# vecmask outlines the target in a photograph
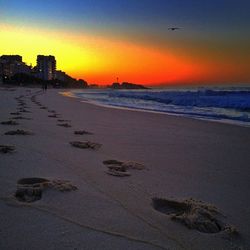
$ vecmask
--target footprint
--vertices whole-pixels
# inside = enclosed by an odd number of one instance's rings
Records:
[[[174,200],[170,200],[158,198],[154,198],[152,199],[153,203],[153,207],[158,211],[162,213],[164,213],[168,215],[174,214],[177,215],[181,215],[186,212],[190,210],[190,205],[185,202],[178,201]]]
[[[41,106],[40,109],[47,109],[47,107]]]
[[[10,131],[6,132],[5,135],[32,135],[35,133],[31,133],[33,132],[23,130],[17,129],[18,130]]]
[[[77,135],[92,135],[93,133],[83,130],[79,130],[81,131],[74,131],[74,134]]]
[[[22,114],[18,112],[11,112],[10,115],[17,115],[17,116]]]
[[[32,118],[28,118],[21,116],[17,116],[12,118],[13,119],[18,120],[22,120],[20,119],[25,120],[32,120]]]
[[[103,164],[107,166],[108,168],[121,167],[125,169],[132,169],[141,170],[145,169],[145,166],[143,164],[133,161],[125,161],[125,162],[114,160],[107,160],[103,161]]]
[[[42,190],[44,185],[49,182],[49,180],[42,178],[23,178],[25,179],[20,179],[17,183],[17,189],[15,195],[16,199],[23,202],[33,202],[41,199],[42,197]]]
[[[7,121],[4,121],[0,123],[3,125],[19,125],[19,123],[15,121],[11,120]]]
[[[110,170],[106,171],[106,173],[113,176],[122,177],[127,177],[132,175],[127,171],[121,171],[108,169]]]
[[[51,114],[53,115],[48,115],[49,118],[58,118],[58,114]]]
[[[124,162],[121,161],[113,160],[107,160],[103,161],[103,164],[108,165],[120,165]]]
[[[25,109],[21,108],[20,110],[19,108],[19,112],[24,113],[30,113],[32,112]]]
[[[9,145],[0,145],[0,152],[3,153],[10,153],[14,151],[15,150],[15,146]]]
[[[18,107],[17,110],[20,110],[18,111],[23,110],[25,109],[26,110],[30,108],[27,106],[21,106],[23,107]]]
[[[142,164],[137,162],[131,161],[125,161],[127,162],[123,162],[122,165],[124,167],[128,169],[132,169],[141,170],[145,169],[145,166]]]
[[[54,189],[62,192],[69,191],[73,191],[77,190],[77,187],[71,184],[69,181],[65,180],[50,180],[43,178],[39,178],[36,177],[32,178],[26,178],[20,179],[17,183],[17,189],[15,195],[16,199],[22,202],[26,202],[31,203],[29,202],[34,202],[41,199],[42,198],[42,194],[45,189]]]
[[[61,124],[57,124],[57,126],[66,127],[66,128],[73,127],[69,124],[67,123],[63,123]]]
[[[80,148],[83,149],[91,149],[95,150],[99,149],[102,145],[101,144],[88,141],[74,141],[69,143],[74,147]]]
[[[72,120],[59,119],[56,121],[61,122],[70,122]]]
[[[26,103],[19,103],[18,106],[21,107],[25,107],[26,105]]]
[[[204,233],[218,233],[222,231],[229,232],[237,231],[233,226],[227,225],[223,222],[221,220],[223,217],[219,212],[217,208],[211,204],[207,204],[201,201],[197,201],[193,199],[189,199],[182,201],[166,199],[158,198],[152,198],[152,204],[154,209],[169,216],[173,220],[180,222],[190,229],[194,229]]]
[[[106,172],[107,174],[119,177],[122,177],[131,176],[131,173],[127,171],[127,168],[123,166],[122,167],[123,162],[115,160],[107,160],[102,163],[108,167],[108,170]]]
[[[128,173],[128,169],[134,169],[141,170],[145,168],[145,167],[143,164],[131,161],[121,162],[123,161],[111,160],[107,160],[103,161],[103,164],[107,166],[108,170],[106,173],[112,175],[122,177],[129,176],[131,175],[129,171]]]
[[[49,113],[56,113],[56,111],[54,110],[48,110]]]

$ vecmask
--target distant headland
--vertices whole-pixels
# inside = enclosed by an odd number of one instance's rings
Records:
[[[142,85],[132,83],[124,82],[120,84],[121,83],[115,82],[117,83],[113,83],[111,86],[107,86],[108,88],[117,89],[148,89],[148,88]]]
[[[18,55],[2,55],[0,58],[0,83],[6,84],[30,86],[47,84],[48,86],[56,88],[96,88],[100,87],[96,84],[88,84],[86,80],[80,79],[76,79],[67,74],[66,72],[56,69],[56,61],[55,56],[51,55],[46,56],[44,55],[37,55],[36,66],[28,65],[22,60],[22,56]],[[114,89],[148,89],[142,85],[125,82],[121,83],[116,82],[111,85],[107,85],[106,87]]]

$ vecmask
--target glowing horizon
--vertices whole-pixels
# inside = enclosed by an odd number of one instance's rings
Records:
[[[89,22],[82,24],[83,20],[78,15],[67,17],[69,21],[63,28],[63,20],[57,16],[50,23],[48,17],[46,23],[40,20],[44,17],[39,14],[39,18],[30,24],[27,20],[22,21],[18,15],[10,21],[12,13],[8,13],[8,3],[3,11],[4,17],[0,25],[0,38],[1,42],[0,55],[7,54],[18,54],[23,57],[23,61],[34,66],[37,54],[54,55],[57,61],[57,69],[64,71],[72,77],[81,78],[90,83],[95,83],[103,85],[110,84],[118,77],[121,82],[125,81],[148,85],[159,84],[198,84],[221,83],[250,83],[250,73],[248,67],[250,60],[248,45],[249,37],[238,34],[241,39],[234,39],[227,30],[226,35],[221,35],[217,32],[201,32],[197,25],[197,30],[192,30],[190,24],[186,24],[186,30],[173,32],[151,23],[145,20],[146,28],[135,19],[135,28],[131,20],[124,26],[117,21],[109,20],[109,25],[100,23],[96,24]],[[59,2],[55,1],[58,8],[65,8],[69,6],[58,6]],[[110,0],[110,4],[117,8],[114,2]],[[81,2],[74,0],[75,4]],[[142,13],[140,21],[145,13]],[[40,6],[44,5],[40,2]]]

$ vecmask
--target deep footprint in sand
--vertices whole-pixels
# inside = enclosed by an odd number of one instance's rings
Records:
[[[35,133],[31,133],[33,132],[18,129],[17,130],[9,131],[4,134],[7,135],[32,135]]]
[[[17,189],[15,195],[15,196],[18,201],[25,202],[34,202],[41,199],[42,197],[42,193],[43,185],[48,182],[48,180],[43,178],[26,178],[19,180],[17,183]]]
[[[0,123],[3,125],[19,125],[19,123],[15,121],[11,120],[7,121],[4,121]]]
[[[11,152],[15,151],[15,146],[11,145],[0,145],[0,153],[5,153],[3,154],[9,153],[13,153]]]
[[[145,168],[145,167],[143,164],[132,161],[125,161],[125,162],[114,160],[106,160],[102,162],[108,169],[106,172],[107,174],[120,177],[130,176],[131,174],[132,173],[128,172],[128,169],[134,169],[141,170]]]
[[[48,180],[50,179],[40,178],[35,177],[33,178],[26,178],[20,179],[17,183],[17,189],[15,195],[15,196],[18,201],[30,203],[30,202],[34,202],[41,199],[42,197],[43,191],[46,189],[54,189],[63,192],[73,191],[77,190],[77,187],[71,184],[71,182],[66,180]]]
[[[102,145],[99,143],[92,142],[88,141],[73,141],[69,143],[74,147],[80,148],[83,149],[91,149],[95,150],[99,149]]]
[[[210,204],[207,204],[201,201],[197,201],[193,199],[189,199],[181,201],[168,199],[158,198],[153,198],[152,201],[153,208],[158,211],[167,215],[171,219],[179,222],[183,224],[190,229],[198,230],[199,232],[206,233],[218,233],[222,231],[232,234],[237,234],[237,230],[232,226],[226,224],[221,220],[225,217],[221,214],[216,207]]]

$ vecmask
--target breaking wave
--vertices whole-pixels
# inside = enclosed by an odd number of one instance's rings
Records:
[[[102,90],[88,90],[72,91],[74,96],[101,105],[120,107],[148,111],[152,111],[185,116],[202,119],[213,120],[219,120],[223,122],[231,122],[242,125],[250,126],[250,87],[243,87],[239,88],[227,88],[221,89],[217,88],[211,89],[202,88],[194,89],[180,89],[176,90],[162,89],[136,90],[112,90],[108,89]]]

